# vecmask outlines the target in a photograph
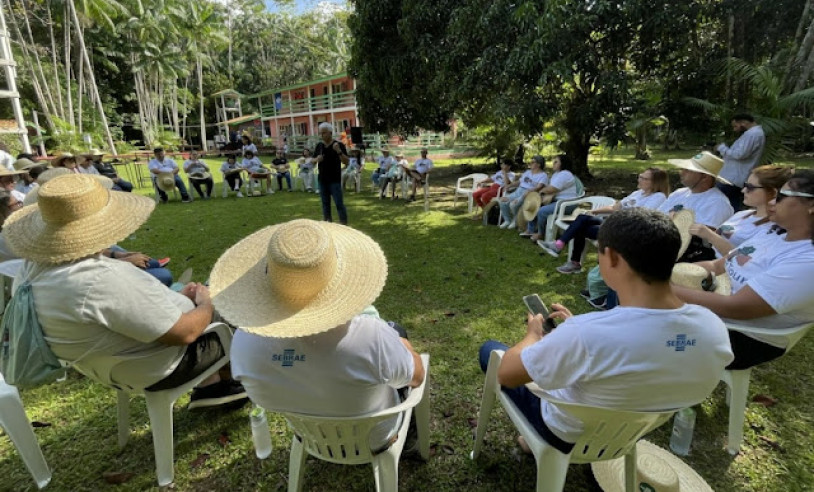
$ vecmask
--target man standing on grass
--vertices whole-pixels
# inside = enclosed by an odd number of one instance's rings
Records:
[[[544,440],[565,454],[569,453],[582,431],[582,422],[532,393],[524,384],[532,381],[555,398],[564,401],[634,411],[653,411],[683,408],[702,402],[717,385],[722,369],[734,359],[724,323],[708,309],[681,301],[672,291],[670,281],[673,265],[681,244],[679,230],[665,214],[642,208],[618,210],[606,219],[598,232],[598,258],[601,274],[609,286],[618,292],[620,306],[612,310],[574,316],[563,305],[553,304],[551,317],[565,321],[550,333],[543,332],[543,315],[528,316],[527,332],[523,340],[510,348],[496,341],[488,341],[481,347],[479,356],[481,368],[485,373],[492,350],[506,350],[498,371],[498,382]]]
[[[752,115],[745,113],[735,114],[731,120],[732,129],[736,132],[742,132],[741,136],[730,146],[722,143],[716,148],[725,163],[719,175],[732,184],[718,182],[717,186],[728,198],[735,212],[743,209],[743,197],[742,188],[752,169],[759,164],[765,145],[765,135],[761,126],[756,123]]]
[[[319,173],[318,177],[322,207],[323,221],[332,222],[331,205],[331,197],[334,201],[339,215],[340,224],[347,225],[348,220],[347,213],[343,200],[343,195],[341,183],[341,167],[349,163],[349,158],[344,144],[333,139],[333,127],[330,123],[324,122],[319,125],[319,132],[322,140],[315,148],[315,161],[319,166]]]

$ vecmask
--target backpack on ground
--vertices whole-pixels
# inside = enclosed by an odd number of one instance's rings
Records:
[[[9,384],[24,387],[32,387],[52,382],[64,375],[64,369],[46,342],[35,309],[33,293],[30,282],[24,282],[16,291],[7,305],[0,327],[0,339],[2,343],[0,350],[0,372]]]

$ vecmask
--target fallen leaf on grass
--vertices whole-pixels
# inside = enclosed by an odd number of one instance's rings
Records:
[[[447,317],[453,317],[457,314],[455,312],[449,311],[447,312],[446,312],[443,314]]]
[[[223,432],[219,435],[218,439],[218,443],[223,447],[225,447],[231,443],[231,441],[227,433]]]
[[[429,323],[434,324],[438,322],[438,320],[437,319],[433,319],[429,321],[431,322]]]
[[[197,458],[190,463],[190,469],[194,469],[198,468],[206,462],[210,456],[208,453],[202,453],[197,456]]]
[[[478,279],[482,279],[483,277],[483,276],[480,272],[476,272],[475,274],[475,278]]]
[[[759,394],[753,397],[752,401],[761,405],[765,407],[770,407],[776,404],[779,401],[767,395]]]
[[[446,454],[451,455],[455,453],[454,448],[449,445],[445,444],[441,446],[442,451]]]
[[[35,428],[41,428],[50,427],[53,425],[50,423],[43,422],[37,421],[31,421],[31,426]]]
[[[120,471],[116,472],[103,472],[103,478],[107,483],[117,485],[125,483],[131,479],[135,474],[131,472],[125,472]]]
[[[413,287],[413,291],[417,293],[421,293],[422,291],[423,290],[419,287],[415,287],[414,289]]]
[[[770,438],[763,436],[759,436],[759,439],[768,445],[772,448],[778,451],[782,452],[784,451],[781,445],[774,440]]]

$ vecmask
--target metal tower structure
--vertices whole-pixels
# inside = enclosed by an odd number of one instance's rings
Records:
[[[13,59],[9,35],[2,6],[0,6],[0,67],[2,67],[6,82],[5,89],[0,88],[0,99],[10,100],[17,125],[17,129],[0,129],[0,134],[16,134],[20,137],[24,152],[29,153],[31,152],[27,129],[24,120],[20,100],[20,96],[17,88],[16,79],[16,64]]]

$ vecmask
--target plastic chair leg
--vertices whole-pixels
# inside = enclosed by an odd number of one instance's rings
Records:
[[[372,462],[376,488],[377,492],[398,492],[398,456],[391,449],[376,456]]]
[[[636,472],[637,456],[636,448],[634,445],[631,452],[625,455],[625,492],[636,492],[636,486],[637,470]]]
[[[744,370],[727,371],[730,377],[729,383],[731,388],[731,393],[729,411],[729,421],[727,450],[732,455],[736,455],[739,451],[742,441],[748,392],[750,381],[751,369]]]
[[[174,465],[173,460],[174,456],[173,439],[173,417],[172,410],[174,399],[171,395],[162,391],[145,394],[148,413],[153,437],[156,465],[156,472],[159,486],[166,486],[174,481]]]
[[[125,391],[117,390],[117,411],[118,443],[119,447],[124,447],[128,442],[130,433],[129,426],[130,417],[129,406],[129,396]]]
[[[44,487],[51,481],[51,474],[37,441],[30,423],[26,415],[17,390],[9,385],[5,387],[4,394],[0,395],[0,424],[15,446],[27,468],[40,489]]]
[[[422,458],[427,461],[429,458],[430,445],[429,432],[430,411],[429,398],[429,392],[426,388],[424,397],[415,408],[414,417],[416,420],[416,426],[418,438],[419,452]]]
[[[292,442],[290,451],[289,466],[288,492],[300,492],[302,489],[302,483],[304,478],[305,464],[307,457],[307,452],[303,444],[297,436],[292,436]]]
[[[477,459],[483,445],[483,440],[491,413],[497,401],[497,396],[496,391],[500,391],[497,387],[497,362],[492,362],[496,357],[493,352],[486,374],[482,398],[475,434],[473,449],[470,455],[471,460]]]
[[[564,488],[565,483],[570,460],[570,455],[566,455],[546,444],[541,451],[540,456],[536,457],[537,463],[537,486],[536,490],[539,492],[561,492]]]
[[[429,211],[429,198],[428,194],[429,190],[427,181],[423,186],[424,196],[424,211],[427,212]]]

